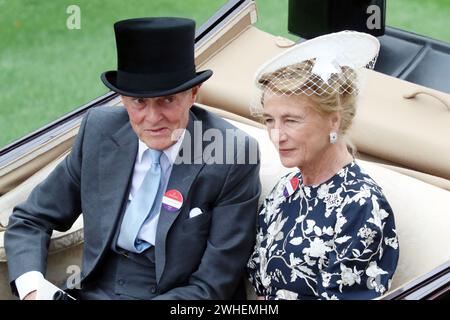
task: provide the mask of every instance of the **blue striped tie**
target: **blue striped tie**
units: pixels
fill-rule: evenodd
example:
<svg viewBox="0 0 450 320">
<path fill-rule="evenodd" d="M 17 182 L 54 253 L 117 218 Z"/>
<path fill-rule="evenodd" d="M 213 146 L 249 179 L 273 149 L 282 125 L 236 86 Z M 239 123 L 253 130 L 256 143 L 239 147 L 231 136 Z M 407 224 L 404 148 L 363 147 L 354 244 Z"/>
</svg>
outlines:
<svg viewBox="0 0 450 320">
<path fill-rule="evenodd" d="M 126 210 L 121 226 L 117 244 L 122 248 L 132 252 L 140 253 L 147 249 L 150 245 L 149 243 L 140 241 L 137 238 L 139 231 L 150 212 L 155 201 L 161 179 L 161 167 L 159 162 L 162 152 L 157 150 L 147 149 L 144 154 L 148 152 L 150 155 L 152 163 L 142 183 Z"/>
</svg>

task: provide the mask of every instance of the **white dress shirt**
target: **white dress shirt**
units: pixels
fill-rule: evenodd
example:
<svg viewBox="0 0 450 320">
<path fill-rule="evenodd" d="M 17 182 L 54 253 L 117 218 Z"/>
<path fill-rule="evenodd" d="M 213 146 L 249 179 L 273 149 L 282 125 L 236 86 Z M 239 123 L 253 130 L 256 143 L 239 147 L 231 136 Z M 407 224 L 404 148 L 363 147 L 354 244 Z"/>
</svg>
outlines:
<svg viewBox="0 0 450 320">
<path fill-rule="evenodd" d="M 127 207 L 130 202 L 142 183 L 147 172 L 151 166 L 151 160 L 143 156 L 148 147 L 145 143 L 139 140 L 138 147 L 138 153 L 135 161 L 132 179 L 132 182 L 127 203 Z M 166 189 L 172 169 L 173 164 L 175 161 L 182 143 L 186 130 L 184 130 L 176 143 L 164 150 L 160 161 L 162 172 L 162 176 L 160 188 Z M 21 300 L 31 292 L 37 290 L 41 281 L 46 281 L 42 273 L 37 271 L 29 271 L 20 276 L 14 281 L 20 298 Z M 144 222 L 144 224 L 138 234 L 138 238 L 152 244 L 155 244 L 154 234 L 150 235 L 148 231 L 151 227 L 151 224 L 157 224 L 159 217 L 159 209 L 157 214 Z"/>
<path fill-rule="evenodd" d="M 139 140 L 138 154 L 135 163 L 131 187 L 127 203 L 127 207 L 140 187 L 147 173 L 151 166 L 151 161 L 150 157 L 144 157 L 144 152 L 149 148 L 145 143 Z M 173 145 L 163 151 L 160 159 L 161 171 L 162 175 L 159 189 L 165 191 L 166 189 L 171 172 L 173 163 L 175 162 L 177 156 L 184 136 L 184 131 L 179 140 Z M 158 203 L 157 213 L 148 218 L 144 223 L 139 232 L 137 238 L 153 245 L 155 244 L 155 236 L 154 229 L 155 231 L 159 218 L 159 213 L 162 203 Z"/>
</svg>

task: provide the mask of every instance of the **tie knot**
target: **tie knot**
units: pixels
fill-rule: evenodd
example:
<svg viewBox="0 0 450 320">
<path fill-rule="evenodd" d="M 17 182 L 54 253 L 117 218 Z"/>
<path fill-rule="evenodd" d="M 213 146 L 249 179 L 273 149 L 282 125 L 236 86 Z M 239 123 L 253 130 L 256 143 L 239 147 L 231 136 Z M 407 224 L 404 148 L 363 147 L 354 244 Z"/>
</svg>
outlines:
<svg viewBox="0 0 450 320">
<path fill-rule="evenodd" d="M 152 164 L 159 163 L 162 152 L 157 150 L 148 149 L 149 154 L 151 159 Z"/>
</svg>

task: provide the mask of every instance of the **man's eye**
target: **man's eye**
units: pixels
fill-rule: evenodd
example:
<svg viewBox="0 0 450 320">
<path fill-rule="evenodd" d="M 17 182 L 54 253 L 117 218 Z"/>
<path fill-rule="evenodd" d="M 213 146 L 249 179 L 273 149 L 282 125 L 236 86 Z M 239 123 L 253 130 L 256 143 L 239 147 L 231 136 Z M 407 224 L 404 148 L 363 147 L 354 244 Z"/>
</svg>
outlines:
<svg viewBox="0 0 450 320">
<path fill-rule="evenodd" d="M 145 104 L 145 99 L 141 98 L 135 98 L 134 100 L 133 98 L 133 103 L 135 103 L 137 105 L 141 105 Z"/>
<path fill-rule="evenodd" d="M 267 118 L 265 119 L 264 120 L 265 125 L 266 124 L 270 124 L 273 123 L 273 119 Z"/>
<path fill-rule="evenodd" d="M 164 99 L 165 103 L 172 103 L 174 101 L 174 97 L 167 97 Z"/>
</svg>

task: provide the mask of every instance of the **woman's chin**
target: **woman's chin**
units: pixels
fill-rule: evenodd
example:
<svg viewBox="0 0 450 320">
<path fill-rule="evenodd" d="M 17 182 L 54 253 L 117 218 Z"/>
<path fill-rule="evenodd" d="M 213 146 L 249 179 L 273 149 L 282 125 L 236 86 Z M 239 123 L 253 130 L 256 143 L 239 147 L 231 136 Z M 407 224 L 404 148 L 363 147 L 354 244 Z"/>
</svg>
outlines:
<svg viewBox="0 0 450 320">
<path fill-rule="evenodd" d="M 283 166 L 287 168 L 291 168 L 298 167 L 300 166 L 298 162 L 294 159 L 290 158 L 280 157 L 280 160 Z"/>
</svg>

